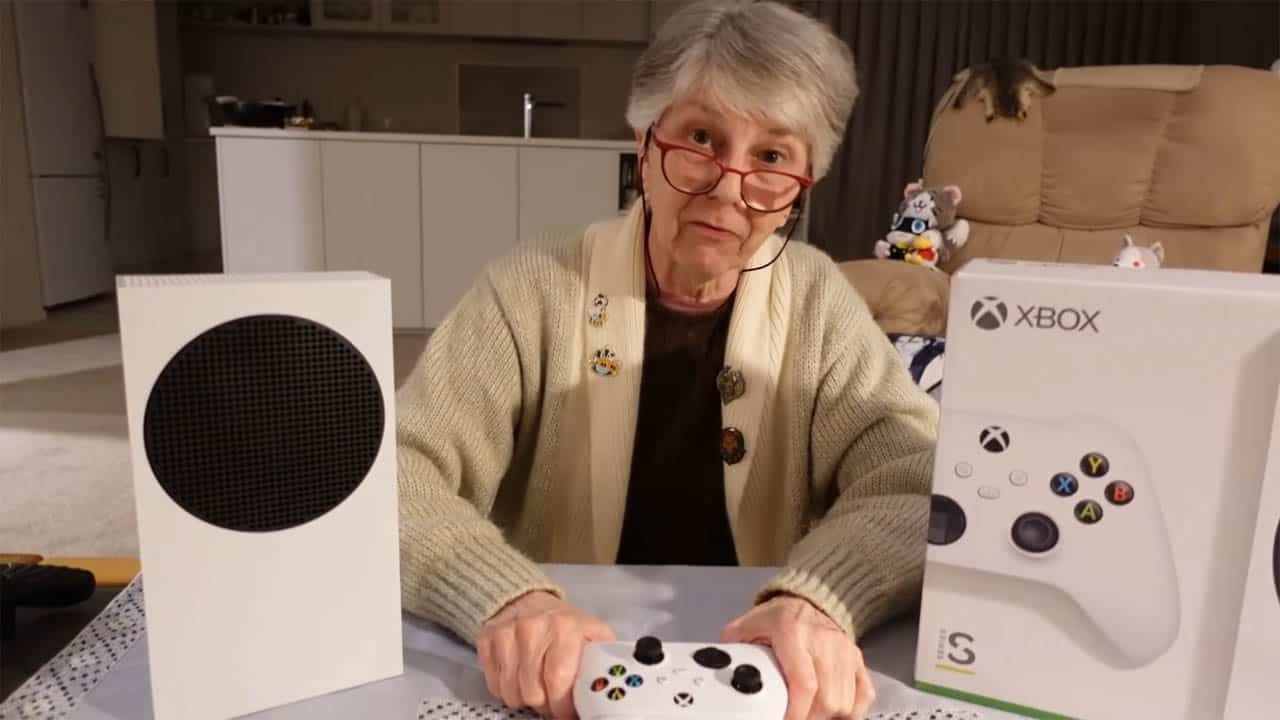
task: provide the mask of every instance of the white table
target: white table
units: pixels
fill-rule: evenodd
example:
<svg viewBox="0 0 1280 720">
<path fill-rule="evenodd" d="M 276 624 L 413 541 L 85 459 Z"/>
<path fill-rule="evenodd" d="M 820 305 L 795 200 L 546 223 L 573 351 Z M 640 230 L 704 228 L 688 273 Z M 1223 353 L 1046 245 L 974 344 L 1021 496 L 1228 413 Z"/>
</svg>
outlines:
<svg viewBox="0 0 1280 720">
<path fill-rule="evenodd" d="M 723 625 L 747 609 L 753 592 L 774 570 L 770 568 L 718 568 L 552 565 L 547 571 L 567 588 L 574 603 L 611 623 L 619 640 L 632 640 L 643 635 L 653 635 L 669 641 L 715 642 Z M 404 620 L 405 673 L 401 676 L 255 714 L 254 720 L 313 720 L 332 718 L 415 719 L 423 699 L 458 700 L 488 705 L 496 702 L 488 693 L 473 649 L 434 625 L 406 614 Z M 939 708 L 964 711 L 956 717 L 1008 720 L 1021 716 L 919 692 L 910 687 L 916 636 L 915 617 L 907 617 L 877 629 L 862 640 L 861 647 L 874 676 L 879 696 L 870 720 L 898 720 L 911 710 L 927 711 L 913 717 L 929 718 L 928 710 Z M 74 700 L 74 720 L 144 720 L 152 717 L 145 632 L 136 633 L 119 659 L 101 671 L 97 684 Z M 124 614 L 109 607 L 81 636 L 100 639 L 110 634 L 108 624 L 127 635 L 130 616 L 141 619 L 137 592 L 129 600 Z M 59 662 L 69 666 L 77 661 L 60 654 L 30 682 L 49 677 Z M 0 707 L 1 718 L 25 718 L 12 706 Z"/>
</svg>

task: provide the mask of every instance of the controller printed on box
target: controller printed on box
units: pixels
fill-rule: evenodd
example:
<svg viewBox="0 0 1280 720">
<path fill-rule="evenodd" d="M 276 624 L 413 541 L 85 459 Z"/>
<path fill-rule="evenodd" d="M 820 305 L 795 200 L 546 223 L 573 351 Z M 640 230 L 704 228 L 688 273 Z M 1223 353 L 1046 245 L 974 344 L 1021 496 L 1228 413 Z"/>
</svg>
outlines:
<svg viewBox="0 0 1280 720">
<path fill-rule="evenodd" d="M 917 687 L 1036 717 L 1192 720 L 1223 716 L 1280 379 L 1280 276 L 1170 269 L 1142 272 L 1104 266 L 974 260 L 952 276 L 946 389 L 943 395 L 916 663 Z"/>
</svg>

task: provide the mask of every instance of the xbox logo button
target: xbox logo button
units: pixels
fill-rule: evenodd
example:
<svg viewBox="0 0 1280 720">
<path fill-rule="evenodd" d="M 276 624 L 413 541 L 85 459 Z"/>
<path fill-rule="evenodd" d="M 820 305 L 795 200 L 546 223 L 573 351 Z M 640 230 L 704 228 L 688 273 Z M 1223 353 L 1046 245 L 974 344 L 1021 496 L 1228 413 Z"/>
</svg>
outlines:
<svg viewBox="0 0 1280 720">
<path fill-rule="evenodd" d="M 1002 452 L 1008 448 L 1010 441 L 1010 437 L 1008 433 L 1004 428 L 997 426 L 988 426 L 981 431 L 979 440 L 982 447 L 986 450 L 993 453 L 998 453 Z"/>
<path fill-rule="evenodd" d="M 1006 304 L 994 296 L 986 296 L 974 302 L 970 310 L 971 319 L 978 328 L 986 330 L 993 330 L 1002 326 L 1008 318 L 1008 310 Z"/>
</svg>

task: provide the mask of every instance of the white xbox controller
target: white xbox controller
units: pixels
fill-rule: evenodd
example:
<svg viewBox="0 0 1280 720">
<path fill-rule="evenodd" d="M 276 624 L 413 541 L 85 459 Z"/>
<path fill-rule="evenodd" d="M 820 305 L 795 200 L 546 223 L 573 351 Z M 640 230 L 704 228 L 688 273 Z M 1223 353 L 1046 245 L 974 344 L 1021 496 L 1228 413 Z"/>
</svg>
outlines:
<svg viewBox="0 0 1280 720">
<path fill-rule="evenodd" d="M 1063 593 L 1080 609 L 1079 618 L 1088 622 L 1112 645 L 1110 654 L 1122 668 L 1146 665 L 1168 650 L 1179 632 L 1181 608 L 1176 571 L 1169 537 L 1153 483 L 1142 457 L 1129 436 L 1118 428 L 1092 420 L 1040 420 L 943 411 L 933 478 L 933 498 L 928 540 L 928 562 L 1034 585 L 1036 589 Z M 1001 594 L 998 581 L 986 584 L 992 593 Z"/>
<path fill-rule="evenodd" d="M 674 720 L 682 718 L 734 718 L 768 720 L 781 720 L 785 715 L 788 698 L 781 670 L 769 648 L 754 644 L 730 644 L 664 643 L 658 638 L 647 636 L 633 642 L 595 642 L 585 646 L 573 692 L 576 711 L 581 720 L 627 719 L 644 720 Z"/>
</svg>

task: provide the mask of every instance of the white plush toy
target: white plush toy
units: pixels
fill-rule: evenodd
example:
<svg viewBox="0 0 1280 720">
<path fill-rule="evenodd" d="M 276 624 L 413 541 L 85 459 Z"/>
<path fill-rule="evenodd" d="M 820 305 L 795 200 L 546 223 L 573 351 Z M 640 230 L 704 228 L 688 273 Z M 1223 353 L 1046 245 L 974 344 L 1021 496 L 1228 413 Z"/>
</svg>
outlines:
<svg viewBox="0 0 1280 720">
<path fill-rule="evenodd" d="M 1148 247 L 1137 246 L 1129 234 L 1124 234 L 1121 249 L 1112 261 L 1112 265 L 1116 267 L 1142 269 L 1146 268 L 1151 269 L 1160 268 L 1165 258 L 1165 254 L 1162 244 L 1158 241 Z"/>
</svg>

